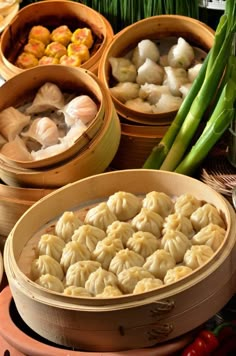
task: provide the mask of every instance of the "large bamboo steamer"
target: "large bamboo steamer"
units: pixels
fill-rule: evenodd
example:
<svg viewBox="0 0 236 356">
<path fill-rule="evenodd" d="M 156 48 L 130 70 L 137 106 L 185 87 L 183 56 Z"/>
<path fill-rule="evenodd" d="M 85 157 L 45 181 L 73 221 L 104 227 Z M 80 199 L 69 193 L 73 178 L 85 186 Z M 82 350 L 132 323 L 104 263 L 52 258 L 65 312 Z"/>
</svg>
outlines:
<svg viewBox="0 0 236 356">
<path fill-rule="evenodd" d="M 81 65 L 81 68 L 87 69 L 97 74 L 99 60 L 103 52 L 112 39 L 114 34 L 111 24 L 100 13 L 85 5 L 77 2 L 69 1 L 51 0 L 49 1 L 41 1 L 30 4 L 22 8 L 12 20 L 7 28 L 2 32 L 0 47 L 0 73 L 4 79 L 8 79 L 24 70 L 14 65 L 17 56 L 26 43 L 28 34 L 31 27 L 35 25 L 41 25 L 52 28 L 62 25 L 67 25 L 74 30 L 80 26 L 91 28 L 95 39 L 90 58 L 86 62 Z"/>
<path fill-rule="evenodd" d="M 27 211 L 15 225 L 7 240 L 4 253 L 5 269 L 12 294 L 18 310 L 23 320 L 34 330 L 39 334 L 56 343 L 91 351 L 115 351 L 148 347 L 167 341 L 184 334 L 200 325 L 211 317 L 223 307 L 235 292 L 235 283 L 236 257 L 235 238 L 236 224 L 234 211 L 227 201 L 210 187 L 195 179 L 175 173 L 142 169 L 118 171 L 101 174 L 84 179 L 62 188 L 42 199 Z M 71 210 L 100 201 L 119 190 L 129 191 L 135 194 L 144 194 L 153 190 L 161 191 L 173 196 L 189 192 L 199 199 L 204 200 L 216 206 L 226 221 L 227 227 L 226 237 L 220 248 L 207 263 L 184 278 L 157 291 L 152 291 L 138 295 L 126 295 L 110 299 L 84 298 L 69 298 L 57 293 L 49 292 L 35 284 L 26 276 L 31 257 L 23 248 L 28 245 L 29 249 L 33 247 L 32 237 L 41 229 L 54 221 L 66 210 Z"/>
</svg>

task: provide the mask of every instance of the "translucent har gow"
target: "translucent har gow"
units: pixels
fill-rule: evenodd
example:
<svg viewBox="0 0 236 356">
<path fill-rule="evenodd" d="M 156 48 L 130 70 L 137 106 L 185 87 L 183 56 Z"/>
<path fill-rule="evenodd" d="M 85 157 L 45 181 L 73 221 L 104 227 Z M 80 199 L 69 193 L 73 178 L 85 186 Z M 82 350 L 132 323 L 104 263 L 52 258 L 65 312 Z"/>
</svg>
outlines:
<svg viewBox="0 0 236 356">
<path fill-rule="evenodd" d="M 133 52 L 132 57 L 132 61 L 138 69 L 145 61 L 147 57 L 148 58 L 155 62 L 158 62 L 160 57 L 160 52 L 158 47 L 155 42 L 150 40 L 151 39 L 142 39 L 137 45 L 134 49 Z"/>
<path fill-rule="evenodd" d="M 34 161 L 41 160 L 48 158 L 61 153 L 65 151 L 68 147 L 69 146 L 65 143 L 64 142 L 60 143 L 36 150 L 31 151 L 31 154 L 32 158 Z"/>
<path fill-rule="evenodd" d="M 194 51 L 192 47 L 186 40 L 181 37 L 179 37 L 176 44 L 171 47 L 168 53 L 168 62 L 171 67 L 175 67 L 182 68 L 186 69 L 189 68 L 193 61 L 195 57 Z"/>
<path fill-rule="evenodd" d="M 139 86 L 137 83 L 129 82 L 122 82 L 110 88 L 110 91 L 113 96 L 120 101 L 124 103 L 129 100 L 137 98 L 139 94 Z"/>
<path fill-rule="evenodd" d="M 22 161 L 31 161 L 33 160 L 33 156 L 31 154 L 28 150 L 23 140 L 18 136 L 16 136 L 13 140 L 6 143 L 1 147 L 0 153 L 13 160 Z"/>
<path fill-rule="evenodd" d="M 169 88 L 172 95 L 175 96 L 181 96 L 180 87 L 185 84 L 189 81 L 188 79 L 187 72 L 185 69 L 181 68 L 176 68 L 169 66 L 165 67 L 164 68 L 166 74 L 166 77 L 164 83 L 166 86 L 167 84 Z"/>
<path fill-rule="evenodd" d="M 24 127 L 28 125 L 30 121 L 30 116 L 26 115 L 18 110 L 11 106 L 7 108 L 0 112 L 0 133 L 5 139 L 9 141 L 13 140 L 20 134 Z"/>
<path fill-rule="evenodd" d="M 64 97 L 61 91 L 57 85 L 49 82 L 46 82 L 45 84 L 41 86 L 35 96 L 33 101 L 31 105 L 26 108 L 26 113 L 29 114 L 40 113 L 49 109 L 61 109 L 64 105 Z"/>
<path fill-rule="evenodd" d="M 183 100 L 182 97 L 174 96 L 169 94 L 165 94 L 165 93 L 161 95 L 159 99 L 153 107 L 153 112 L 157 114 L 158 113 L 162 113 L 168 111 L 177 111 L 181 105 Z"/>
<path fill-rule="evenodd" d="M 110 57 L 109 60 L 109 64 L 110 62 L 113 77 L 119 82 L 135 82 L 137 73 L 135 65 L 127 58 L 120 57 L 116 58 L 114 57 Z"/>
<path fill-rule="evenodd" d="M 141 112 L 146 113 L 153 113 L 153 105 L 152 105 L 148 102 L 143 100 L 143 99 L 138 97 L 138 98 L 127 100 L 125 103 L 126 106 L 132 110 Z"/>
<path fill-rule="evenodd" d="M 197 77 L 202 66 L 202 63 L 198 63 L 196 64 L 190 68 L 188 70 L 188 78 L 190 82 L 193 82 L 196 78 Z"/>
<path fill-rule="evenodd" d="M 142 84 L 148 83 L 157 84 L 159 85 L 163 83 L 164 75 L 165 73 L 163 67 L 158 64 L 147 57 L 145 61 L 138 69 L 137 72 L 136 82 L 141 85 Z"/>
<path fill-rule="evenodd" d="M 159 100 L 162 94 L 171 94 L 169 87 L 166 85 L 159 85 L 148 83 L 146 83 L 140 86 L 139 94 L 139 97 L 143 99 L 148 101 L 150 104 L 155 105 Z"/>
</svg>

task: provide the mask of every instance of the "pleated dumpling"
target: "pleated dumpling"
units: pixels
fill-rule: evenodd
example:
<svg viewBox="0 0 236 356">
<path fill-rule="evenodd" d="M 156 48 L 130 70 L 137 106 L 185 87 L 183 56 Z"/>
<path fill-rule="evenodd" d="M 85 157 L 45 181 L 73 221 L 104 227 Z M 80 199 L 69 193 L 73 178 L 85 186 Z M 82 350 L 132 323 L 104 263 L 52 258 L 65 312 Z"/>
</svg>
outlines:
<svg viewBox="0 0 236 356">
<path fill-rule="evenodd" d="M 202 229 L 204 227 L 211 223 L 218 225 L 223 228 L 225 228 L 225 223 L 223 219 L 218 211 L 216 207 L 209 203 L 205 203 L 204 205 L 200 207 L 191 214 L 190 219 L 195 230 L 198 231 Z"/>
<path fill-rule="evenodd" d="M 61 109 L 64 105 L 64 98 L 63 94 L 60 89 L 56 84 L 48 82 L 45 83 L 45 84 L 41 86 L 35 96 L 33 101 L 31 105 L 26 108 L 26 113 L 29 114 L 40 113 L 45 111 L 49 109 Z"/>
<path fill-rule="evenodd" d="M 66 273 L 65 280 L 65 285 L 67 286 L 71 286 L 84 287 L 87 280 L 90 274 L 97 270 L 101 265 L 100 263 L 96 261 L 86 260 L 84 261 L 79 261 L 75 263 L 70 266 L 69 267 Z"/>
<path fill-rule="evenodd" d="M 32 123 L 29 128 L 26 132 L 22 132 L 22 136 L 31 138 L 38 142 L 44 147 L 45 147 L 57 144 L 59 141 L 59 131 L 57 126 L 55 122 L 51 119 L 47 117 L 41 117 L 43 118 L 38 118 L 32 121 Z"/>
<path fill-rule="evenodd" d="M 162 192 L 153 191 L 148 193 L 147 193 L 142 203 L 143 207 L 151 210 L 157 213 L 163 217 L 164 218 L 173 212 L 174 206 L 174 204 L 171 198 L 166 194 Z"/>
<path fill-rule="evenodd" d="M 71 241 L 67 242 L 62 252 L 60 263 L 63 268 L 64 271 L 66 272 L 71 265 L 79 261 L 81 261 L 90 260 L 91 256 L 90 252 L 86 246 L 81 244 L 76 241 Z"/>
<path fill-rule="evenodd" d="M 123 249 L 123 245 L 121 240 L 119 239 L 115 239 L 110 236 L 109 236 L 98 242 L 92 254 L 93 259 L 101 263 L 102 267 L 106 269 L 108 269 L 111 261 L 116 254 L 118 252 Z"/>
<path fill-rule="evenodd" d="M 57 277 L 50 274 L 44 274 L 40 276 L 35 282 L 44 288 L 55 292 L 62 293 L 64 290 L 64 286 L 61 280 Z"/>
<path fill-rule="evenodd" d="M 117 286 L 111 286 L 109 285 L 105 287 L 102 293 L 96 295 L 96 298 L 107 298 L 118 297 L 124 294 L 122 292 Z"/>
<path fill-rule="evenodd" d="M 163 286 L 163 281 L 159 279 L 151 277 L 147 278 L 145 278 L 139 281 L 136 285 L 133 291 L 134 294 L 142 293 L 147 292 L 151 290 L 159 288 Z"/>
<path fill-rule="evenodd" d="M 9 107 L 0 112 L 0 132 L 1 134 L 6 140 L 11 141 L 15 139 L 17 135 L 19 135 L 23 129 L 25 127 L 29 124 L 30 120 L 30 116 L 24 114 L 17 109 L 13 107 Z"/>
<path fill-rule="evenodd" d="M 117 277 L 115 274 L 100 267 L 95 272 L 91 273 L 88 279 L 85 284 L 85 288 L 93 295 L 96 296 L 97 294 L 101 294 L 104 290 L 106 286 L 112 286 L 119 287 L 119 285 Z"/>
<path fill-rule="evenodd" d="M 11 159 L 19 161 L 32 161 L 33 159 L 33 157 L 28 150 L 23 140 L 18 136 L 17 136 L 12 140 L 10 141 L 5 143 L 2 147 L 0 151 L 1 153 L 2 154 Z"/>
<path fill-rule="evenodd" d="M 115 221 L 117 220 L 117 216 L 113 213 L 105 202 L 102 202 L 90 209 L 89 209 L 86 215 L 84 220 L 85 224 L 90 224 L 99 228 L 105 231 L 106 231 L 107 227 Z"/>
<path fill-rule="evenodd" d="M 181 215 L 177 213 L 175 213 L 168 215 L 165 219 L 163 225 L 163 234 L 167 233 L 170 230 L 180 231 L 190 239 L 191 239 L 195 232 L 194 230 L 191 222 L 190 219 L 183 215 Z"/>
<path fill-rule="evenodd" d="M 64 240 L 55 235 L 51 234 L 46 234 L 46 233 L 41 236 L 37 246 L 36 251 L 37 255 L 48 255 L 50 256 L 59 262 L 61 258 L 62 252 L 65 246 L 65 244 Z"/>
<path fill-rule="evenodd" d="M 153 278 L 154 280 L 154 276 L 148 271 L 145 268 L 137 266 L 134 266 L 124 270 L 118 274 L 118 278 L 120 286 L 120 287 L 124 293 L 133 293 L 133 291 L 135 287 L 139 281 L 145 278 Z"/>
<path fill-rule="evenodd" d="M 201 266 L 205 263 L 213 256 L 214 252 L 211 247 L 210 247 L 206 245 L 194 245 L 189 249 L 187 250 L 184 256 L 184 261 L 185 265 L 191 268 L 191 269 L 195 269 Z"/>
<path fill-rule="evenodd" d="M 186 251 L 191 245 L 190 241 L 187 236 L 182 233 L 181 231 L 173 230 L 168 230 L 164 235 L 161 240 L 161 248 L 170 253 L 174 258 L 177 264 L 178 263 L 182 261 Z"/>
<path fill-rule="evenodd" d="M 140 267 L 144 265 L 145 259 L 139 254 L 127 248 L 126 249 L 120 250 L 113 258 L 110 263 L 109 270 L 116 274 L 117 275 L 122 271 L 131 267 L 135 266 L 139 266 Z"/>
<path fill-rule="evenodd" d="M 132 227 L 136 229 L 136 230 L 140 230 L 149 232 L 156 236 L 156 237 L 160 239 L 163 226 L 164 220 L 162 216 L 158 214 L 153 211 L 146 208 L 142 208 L 139 214 L 138 214 L 132 219 L 131 223 Z"/>
<path fill-rule="evenodd" d="M 59 262 L 58 262 L 53 258 L 51 256 L 45 255 L 41 255 L 36 259 L 32 261 L 31 268 L 31 277 L 34 281 L 38 279 L 41 276 L 47 274 L 53 275 L 61 280 L 63 280 L 64 276 L 63 270 Z"/>
<path fill-rule="evenodd" d="M 151 255 L 147 258 L 145 264 L 142 266 L 146 269 L 151 273 L 157 278 L 159 279 L 163 279 L 169 269 L 175 267 L 176 263 L 176 262 L 173 256 L 168 252 L 163 249 L 159 249 L 156 251 Z"/>
<path fill-rule="evenodd" d="M 92 296 L 85 288 L 81 287 L 73 286 L 74 285 L 70 286 L 69 286 L 64 289 L 64 293 L 66 296 L 79 297 L 92 297 Z"/>
<path fill-rule="evenodd" d="M 94 226 L 88 224 L 84 224 L 79 227 L 79 228 L 75 230 L 72 236 L 72 241 L 76 241 L 86 246 L 90 252 L 93 252 L 98 242 L 106 237 L 106 235 L 104 231 Z"/>
<path fill-rule="evenodd" d="M 79 228 L 83 223 L 82 222 L 76 215 L 73 211 L 65 211 L 60 217 L 57 222 L 55 226 L 55 234 L 60 237 L 66 242 L 70 241 L 75 230 Z"/>
<path fill-rule="evenodd" d="M 192 271 L 192 269 L 190 267 L 186 266 L 177 266 L 173 268 L 168 270 L 164 278 L 164 284 L 168 284 L 173 283 L 184 277 L 185 277 L 191 273 Z"/>
<path fill-rule="evenodd" d="M 138 231 L 133 234 L 128 240 L 126 245 L 129 249 L 134 251 L 139 254 L 145 258 L 146 258 L 159 248 L 161 243 L 159 238 L 158 240 L 152 233 L 142 231 Z"/>
<path fill-rule="evenodd" d="M 190 193 L 186 193 L 179 196 L 177 198 L 175 202 L 175 212 L 176 212 L 181 215 L 183 215 L 189 218 L 194 211 L 199 208 L 202 204 L 202 202 Z"/>
<path fill-rule="evenodd" d="M 117 238 L 121 240 L 124 246 L 125 247 L 128 240 L 133 234 L 135 231 L 132 227 L 130 223 L 126 222 L 122 222 L 117 220 L 108 226 L 106 232 L 108 236 L 112 236 L 113 238 Z"/>
<path fill-rule="evenodd" d="M 193 245 L 206 245 L 212 248 L 213 251 L 215 251 L 219 248 L 222 243 L 224 239 L 226 234 L 226 230 L 218 225 L 210 223 L 210 224 L 203 228 L 196 234 L 193 236 L 192 241 L 191 239 Z"/>
<path fill-rule="evenodd" d="M 140 211 L 141 207 L 141 200 L 135 195 L 129 192 L 121 191 L 119 191 L 108 197 L 107 204 L 110 210 L 116 215 L 118 220 L 123 221 L 124 221 L 128 220 L 132 218 Z"/>
</svg>

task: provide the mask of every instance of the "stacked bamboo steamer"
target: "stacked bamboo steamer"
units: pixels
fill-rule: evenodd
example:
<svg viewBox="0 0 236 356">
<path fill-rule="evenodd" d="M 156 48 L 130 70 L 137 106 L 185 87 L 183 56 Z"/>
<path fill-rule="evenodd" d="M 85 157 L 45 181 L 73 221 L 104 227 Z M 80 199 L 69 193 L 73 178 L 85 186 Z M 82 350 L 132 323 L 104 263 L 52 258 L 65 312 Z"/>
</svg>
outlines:
<svg viewBox="0 0 236 356">
<path fill-rule="evenodd" d="M 2 199 L 1 210 L 1 229 L 0 234 L 4 236 L 9 233 L 11 228 L 24 211 L 36 201 L 47 194 L 52 190 L 82 178 L 95 174 L 100 173 L 107 169 L 115 154 L 118 148 L 120 137 L 120 123 L 109 93 L 97 77 L 91 72 L 84 69 L 58 65 L 53 65 L 49 66 L 40 66 L 21 72 L 10 79 L 0 87 L 0 95 L 3 98 L 0 105 L 0 111 L 10 106 L 18 107 L 34 95 L 38 88 L 46 82 L 52 82 L 57 85 L 63 91 L 78 93 L 86 93 L 94 98 L 98 106 L 98 111 L 96 116 L 82 136 L 78 138 L 70 148 L 57 155 L 37 161 L 19 161 L 12 159 L 0 153 L 0 175 L 2 180 L 5 184 L 0 185 L 0 195 Z"/>
<path fill-rule="evenodd" d="M 128 54 L 141 40 L 146 39 L 157 41 L 160 46 L 166 49 L 166 42 L 173 37 L 182 37 L 193 46 L 200 50 L 199 54 L 208 52 L 212 46 L 214 39 L 214 31 L 207 25 L 195 19 L 189 17 L 177 15 L 158 15 L 138 21 L 132 25 L 128 26 L 115 35 L 103 54 L 99 64 L 98 73 L 99 77 L 108 89 L 111 85 L 112 81 L 111 66 L 109 60 L 112 57 L 122 57 Z M 122 132 L 121 139 L 121 144 L 112 164 L 116 169 L 136 168 L 140 168 L 143 164 L 153 148 L 161 139 L 167 130 L 177 111 L 168 111 L 157 114 L 150 114 L 136 111 L 126 106 L 113 95 L 111 93 L 114 104 L 121 120 L 121 128 Z"/>
<path fill-rule="evenodd" d="M 62 345 L 90 351 L 115 351 L 154 346 L 161 342 L 166 342 L 186 333 L 200 325 L 210 318 L 224 306 L 235 292 L 236 253 L 235 240 L 236 221 L 233 209 L 225 199 L 211 188 L 196 179 L 170 172 L 139 169 L 118 171 L 105 173 L 86 178 L 62 188 L 42 199 L 32 207 L 20 218 L 7 239 L 4 254 L 4 266 L 12 294 L 17 308 L 23 320 L 36 332 L 47 339 Z M 88 298 L 67 296 L 47 290 L 32 282 L 28 276 L 30 261 L 34 260 L 35 237 L 54 223 L 64 211 L 75 211 L 102 201 L 117 191 L 126 191 L 139 195 L 144 195 L 148 192 L 154 190 L 163 192 L 171 196 L 178 196 L 187 192 L 193 194 L 196 198 L 214 205 L 218 210 L 224 219 L 227 227 L 225 238 L 219 248 L 205 264 L 195 270 L 187 276 L 162 288 L 139 294 L 131 294 L 110 298 Z"/>
<path fill-rule="evenodd" d="M 15 65 L 16 59 L 26 43 L 29 32 L 32 27 L 38 25 L 44 26 L 48 28 L 53 29 L 61 25 L 67 25 L 72 31 L 80 27 L 87 27 L 91 29 L 94 39 L 94 43 L 90 51 L 90 57 L 85 63 L 81 64 L 81 68 L 87 69 L 97 74 L 98 64 L 102 54 L 107 46 L 111 41 L 113 37 L 113 30 L 111 25 L 101 14 L 89 7 L 80 3 L 69 1 L 51 0 L 49 1 L 40 1 L 23 7 L 13 19 L 10 24 L 3 32 L 1 37 L 0 52 L 0 71 L 1 75 L 4 79 L 8 79 L 24 70 Z"/>
</svg>

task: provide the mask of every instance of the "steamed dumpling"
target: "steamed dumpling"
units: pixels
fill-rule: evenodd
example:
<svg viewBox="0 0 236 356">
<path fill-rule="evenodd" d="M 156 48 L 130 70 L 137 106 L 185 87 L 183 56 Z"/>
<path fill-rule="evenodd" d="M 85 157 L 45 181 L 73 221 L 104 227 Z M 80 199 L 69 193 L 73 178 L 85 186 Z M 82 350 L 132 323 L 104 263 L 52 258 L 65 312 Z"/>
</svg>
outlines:
<svg viewBox="0 0 236 356">
<path fill-rule="evenodd" d="M 46 255 L 42 255 L 33 261 L 31 265 L 31 276 L 34 281 L 38 279 L 41 276 L 47 274 L 53 275 L 61 280 L 63 280 L 64 276 L 64 274 L 61 266 L 60 263 L 50 256 Z"/>
<path fill-rule="evenodd" d="M 166 74 L 166 78 L 165 79 L 164 84 L 168 86 L 172 95 L 175 96 L 181 96 L 180 87 L 188 82 L 188 79 L 186 70 L 182 68 L 174 68 L 170 66 L 168 66 L 164 68 Z"/>
<path fill-rule="evenodd" d="M 185 193 L 187 194 L 183 194 L 178 197 L 177 198 L 175 202 L 175 210 L 176 212 L 189 218 L 194 211 L 199 208 L 202 204 L 202 202 L 191 194 L 189 193 Z"/>
<path fill-rule="evenodd" d="M 178 263 L 182 261 L 186 251 L 191 245 L 191 244 L 187 236 L 182 233 L 181 231 L 169 230 L 164 234 L 164 235 L 161 240 L 161 247 L 166 251 L 170 253 L 174 258 L 177 264 Z"/>
<path fill-rule="evenodd" d="M 177 266 L 173 268 L 168 270 L 164 278 L 164 284 L 168 284 L 173 283 L 184 277 L 185 277 L 191 273 L 192 271 L 192 269 L 190 267 L 186 266 Z"/>
<path fill-rule="evenodd" d="M 214 252 L 211 247 L 210 247 L 206 245 L 195 245 L 186 251 L 186 252 L 184 256 L 184 261 L 185 265 L 191 268 L 191 269 L 195 269 L 201 266 L 205 263 L 213 256 Z"/>
<path fill-rule="evenodd" d="M 127 58 L 125 58 L 119 57 L 121 58 L 110 57 L 109 60 L 109 64 L 110 62 L 113 77 L 119 82 L 135 82 L 136 78 L 136 68 L 134 64 Z"/>
<path fill-rule="evenodd" d="M 195 230 L 197 231 L 211 223 L 218 225 L 223 228 L 225 228 L 225 223 L 223 219 L 218 211 L 216 207 L 208 203 L 207 203 L 200 207 L 191 214 L 190 219 Z"/>
<path fill-rule="evenodd" d="M 59 262 L 61 258 L 62 252 L 65 246 L 65 244 L 64 240 L 63 240 L 57 236 L 52 234 L 46 234 L 46 233 L 41 236 L 37 246 L 36 253 L 39 255 L 48 255 L 50 256 Z"/>
<path fill-rule="evenodd" d="M 122 250 L 123 249 L 123 245 L 121 240 L 119 239 L 115 239 L 109 236 L 102 240 L 97 243 L 96 247 L 93 252 L 92 256 L 96 261 L 100 262 L 103 268 L 108 269 L 111 261 L 118 251 Z"/>
<path fill-rule="evenodd" d="M 101 265 L 99 262 L 95 261 L 87 260 L 83 260 L 85 261 L 80 261 L 76 262 L 70 266 L 67 270 L 65 278 L 65 285 L 67 286 L 71 286 L 84 287 L 87 280 L 90 274 L 97 270 Z"/>
<path fill-rule="evenodd" d="M 102 202 L 90 209 L 89 209 L 86 215 L 84 220 L 85 224 L 90 224 L 99 228 L 105 231 L 106 231 L 107 227 L 115 221 L 117 220 L 117 217 L 110 209 L 106 202 Z"/>
<path fill-rule="evenodd" d="M 74 124 L 79 120 L 81 120 L 84 124 L 88 124 L 90 121 L 94 119 L 98 111 L 97 105 L 91 97 L 87 95 L 81 95 L 72 99 L 62 110 L 65 116 L 65 120 L 66 124 L 70 127 Z"/>
<path fill-rule="evenodd" d="M 129 100 L 137 98 L 139 95 L 139 86 L 137 83 L 129 82 L 122 82 L 110 88 L 110 91 L 113 96 L 117 99 L 124 103 Z"/>
<path fill-rule="evenodd" d="M 61 280 L 55 276 L 52 275 L 47 273 L 42 275 L 35 281 L 36 283 L 44 288 L 48 289 L 55 292 L 62 293 L 64 290 L 64 286 Z"/>
<path fill-rule="evenodd" d="M 135 48 L 134 48 L 132 56 L 132 61 L 138 69 L 145 61 L 147 57 L 148 58 L 155 62 L 158 62 L 160 57 L 160 52 L 158 47 L 155 42 L 150 40 L 151 39 L 144 39 L 140 41 L 139 42 Z"/>
<path fill-rule="evenodd" d="M 132 227 L 130 223 L 126 222 L 119 221 L 117 220 L 108 226 L 106 232 L 108 236 L 112 236 L 113 238 L 117 238 L 121 240 L 125 247 L 128 240 L 133 234 L 135 231 Z"/>
<path fill-rule="evenodd" d="M 182 68 L 186 69 L 190 67 L 195 57 L 193 48 L 192 47 L 186 40 L 181 37 L 179 37 L 177 43 L 171 47 L 168 53 L 168 61 L 169 65 L 173 67 Z"/>
<path fill-rule="evenodd" d="M 158 103 L 162 95 L 165 94 L 171 95 L 171 93 L 169 87 L 166 85 L 159 85 L 150 83 L 146 83 L 140 86 L 139 94 L 139 97 L 143 99 L 148 101 L 150 104 L 154 105 Z"/>
<path fill-rule="evenodd" d="M 141 206 L 141 202 L 139 198 L 135 195 L 131 193 L 122 191 L 119 191 L 108 197 L 107 204 L 109 208 L 116 216 L 118 220 L 124 221 L 133 218 L 140 210 Z"/>
<path fill-rule="evenodd" d="M 136 82 L 141 85 L 146 83 L 150 83 L 159 85 L 163 83 L 164 75 L 165 73 L 163 67 L 158 64 L 150 59 L 148 57 L 143 64 L 138 68 L 137 73 Z"/>
<path fill-rule="evenodd" d="M 160 238 L 159 240 L 152 234 L 148 232 L 140 231 L 138 231 L 133 234 L 128 240 L 126 245 L 129 249 L 134 251 L 139 254 L 145 258 L 146 258 L 150 255 L 160 247 Z"/>
<path fill-rule="evenodd" d="M 123 294 L 120 289 L 116 286 L 111 286 L 109 285 L 105 287 L 102 293 L 96 295 L 96 298 L 108 298 L 121 296 Z"/>
<path fill-rule="evenodd" d="M 110 263 L 109 270 L 113 272 L 113 273 L 117 275 L 122 271 L 131 267 L 135 266 L 139 266 L 140 267 L 144 265 L 145 259 L 139 254 L 127 248 L 123 249 L 116 253 L 116 254 L 113 258 Z"/>
<path fill-rule="evenodd" d="M 76 216 L 74 212 L 70 211 L 65 211 L 60 217 L 55 226 L 55 231 L 56 235 L 60 237 L 66 242 L 67 242 L 71 239 L 74 232 L 77 229 L 83 224 L 81 220 Z"/>
<path fill-rule="evenodd" d="M 164 222 L 163 225 L 163 234 L 164 234 L 170 230 L 180 231 L 190 239 L 194 234 L 195 232 L 194 230 L 191 222 L 190 219 L 185 216 L 181 215 L 177 213 L 173 213 L 166 217 Z"/>
<path fill-rule="evenodd" d="M 193 236 L 192 240 L 192 244 L 197 245 L 206 245 L 212 248 L 213 251 L 215 251 L 219 248 L 223 241 L 226 235 L 226 230 L 223 228 L 215 224 L 211 223 L 210 224 L 203 228 L 196 234 Z"/>
<path fill-rule="evenodd" d="M 151 210 L 157 213 L 163 217 L 164 218 L 173 212 L 174 206 L 174 204 L 171 198 L 166 194 L 162 192 L 152 191 L 148 193 L 147 193 L 142 203 L 143 207 Z"/>
<path fill-rule="evenodd" d="M 136 285 L 133 291 L 133 294 L 135 294 L 147 292 L 152 290 L 155 289 L 159 288 L 163 286 L 163 281 L 162 281 L 159 279 L 151 277 L 147 278 L 144 278 L 139 281 Z"/>
<path fill-rule="evenodd" d="M 118 274 L 118 278 L 120 286 L 120 287 L 124 293 L 133 293 L 133 291 L 135 287 L 139 281 L 145 278 L 154 278 L 154 276 L 148 271 L 142 267 L 136 266 L 134 266 L 127 269 L 125 269 Z"/>
<path fill-rule="evenodd" d="M 20 134 L 24 127 L 28 125 L 30 121 L 30 116 L 24 114 L 17 109 L 13 107 L 9 107 L 0 112 L 0 133 L 6 140 L 11 141 L 13 140 Z"/>
<path fill-rule="evenodd" d="M 90 260 L 91 258 L 91 254 L 87 247 L 86 246 L 81 244 L 76 241 L 69 241 L 65 246 L 62 252 L 60 263 L 64 270 L 66 272 L 71 265 L 79 261 Z"/>
<path fill-rule="evenodd" d="M 79 287 L 72 285 L 70 286 L 69 286 L 64 289 L 64 293 L 66 296 L 79 297 L 92 297 L 92 296 L 86 289 L 82 287 Z"/>
<path fill-rule="evenodd" d="M 101 240 L 105 238 L 106 235 L 104 231 L 94 226 L 87 224 L 83 224 L 85 225 L 82 225 L 77 229 L 74 232 L 71 239 L 80 243 L 81 244 L 86 246 L 90 252 L 93 252 L 96 247 L 97 243 Z"/>
<path fill-rule="evenodd" d="M 156 251 L 151 255 L 147 258 L 145 264 L 142 266 L 146 269 L 151 273 L 157 278 L 159 279 L 163 279 L 169 269 L 175 267 L 176 263 L 176 262 L 173 256 L 168 252 L 163 249 L 159 249 Z"/>
<path fill-rule="evenodd" d="M 99 294 L 103 293 L 104 290 L 106 286 L 112 286 L 119 287 L 117 276 L 111 272 L 104 269 L 103 270 L 100 266 L 95 272 L 91 273 L 88 279 L 85 284 L 85 288 L 93 295 L 95 296 Z"/>
<path fill-rule="evenodd" d="M 161 233 L 164 221 L 163 217 L 153 211 L 146 208 L 142 208 L 139 214 L 134 217 L 131 222 L 131 224 L 136 230 L 140 230 L 149 232 L 156 236 L 157 238 L 161 238 Z"/>
<path fill-rule="evenodd" d="M 23 140 L 18 136 L 17 136 L 12 140 L 10 141 L 5 143 L 1 148 L 0 153 L 11 159 L 19 161 L 30 161 L 34 159 L 28 150 Z"/>
<path fill-rule="evenodd" d="M 45 159 L 49 157 L 51 157 L 61 153 L 65 151 L 68 147 L 64 142 L 62 143 L 60 143 L 49 146 L 44 148 L 44 147 L 36 151 L 31 151 L 31 155 L 34 161 Z"/>
</svg>

